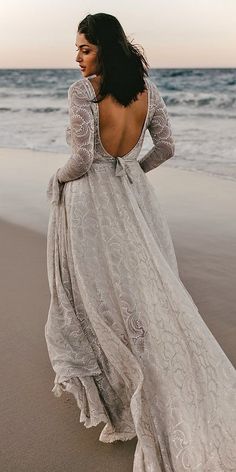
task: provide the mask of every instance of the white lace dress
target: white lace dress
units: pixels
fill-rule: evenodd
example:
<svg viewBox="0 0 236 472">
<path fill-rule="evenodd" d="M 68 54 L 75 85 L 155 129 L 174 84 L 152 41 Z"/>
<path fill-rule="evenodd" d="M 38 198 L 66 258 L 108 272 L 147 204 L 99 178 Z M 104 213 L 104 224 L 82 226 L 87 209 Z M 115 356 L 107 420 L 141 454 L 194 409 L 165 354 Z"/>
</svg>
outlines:
<svg viewBox="0 0 236 472">
<path fill-rule="evenodd" d="M 192 299 L 180 279 L 173 245 L 167 222 L 146 173 L 174 155 L 174 144 L 167 109 L 156 85 L 149 78 L 145 78 L 148 91 L 148 111 L 140 138 L 132 150 L 123 157 L 114 158 L 103 148 L 99 133 L 99 106 L 89 101 L 94 95 L 94 89 L 88 77 L 71 84 L 68 92 L 70 125 L 67 131 L 67 141 L 71 148 L 71 156 L 63 167 L 59 168 L 48 182 L 47 195 L 50 205 L 47 246 L 48 275 L 51 299 L 45 333 L 50 361 L 55 372 L 54 395 L 59 396 L 65 391 L 73 393 L 80 411 L 80 420 L 88 428 L 101 422 L 105 423 L 99 438 L 103 442 L 124 441 L 138 436 L 133 465 L 133 472 L 236 472 L 236 371 L 205 323 Z M 138 158 L 146 129 L 150 132 L 154 147 L 138 162 Z"/>
</svg>

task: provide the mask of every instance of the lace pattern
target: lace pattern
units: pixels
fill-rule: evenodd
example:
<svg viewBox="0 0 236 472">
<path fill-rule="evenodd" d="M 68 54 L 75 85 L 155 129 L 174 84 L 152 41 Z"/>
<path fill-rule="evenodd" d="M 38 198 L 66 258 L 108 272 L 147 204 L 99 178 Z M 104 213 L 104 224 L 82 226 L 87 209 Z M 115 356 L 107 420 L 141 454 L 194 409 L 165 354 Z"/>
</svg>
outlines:
<svg viewBox="0 0 236 472">
<path fill-rule="evenodd" d="M 173 156 L 175 151 L 175 144 L 173 136 L 169 117 L 166 105 L 157 88 L 153 82 L 152 89 L 153 93 L 152 98 L 152 117 L 148 126 L 148 129 L 152 138 L 154 145 L 139 161 L 140 164 L 145 173 L 146 173 L 155 168 Z"/>
</svg>

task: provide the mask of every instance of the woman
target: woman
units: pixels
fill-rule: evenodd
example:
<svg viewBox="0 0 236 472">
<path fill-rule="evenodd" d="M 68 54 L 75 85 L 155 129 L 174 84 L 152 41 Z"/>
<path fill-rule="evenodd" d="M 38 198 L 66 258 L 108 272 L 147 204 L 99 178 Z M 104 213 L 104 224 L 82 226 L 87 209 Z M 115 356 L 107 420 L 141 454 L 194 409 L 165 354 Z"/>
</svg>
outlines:
<svg viewBox="0 0 236 472">
<path fill-rule="evenodd" d="M 48 272 L 51 300 L 45 332 L 49 356 L 56 375 L 53 392 L 58 397 L 64 390 L 73 394 L 81 411 L 80 420 L 88 428 L 102 422 L 106 423 L 99 438 L 103 442 L 124 441 L 138 436 L 133 467 L 134 472 L 163 471 L 236 472 L 236 451 L 234 445 L 236 429 L 235 370 L 201 317 L 195 304 L 180 279 L 173 245 L 167 222 L 146 174 L 174 155 L 175 148 L 167 109 L 156 85 L 148 77 L 146 60 L 137 48 L 129 42 L 118 20 L 111 15 L 100 13 L 88 16 L 79 24 L 76 40 L 78 51 L 77 59 L 84 77 L 72 84 L 68 91 L 70 125 L 67 130 L 67 141 L 71 146 L 71 158 L 50 178 L 47 194 L 51 203 L 48 230 Z M 137 159 L 142 146 L 144 135 L 148 128 L 153 141 L 153 147 L 141 160 Z"/>
</svg>

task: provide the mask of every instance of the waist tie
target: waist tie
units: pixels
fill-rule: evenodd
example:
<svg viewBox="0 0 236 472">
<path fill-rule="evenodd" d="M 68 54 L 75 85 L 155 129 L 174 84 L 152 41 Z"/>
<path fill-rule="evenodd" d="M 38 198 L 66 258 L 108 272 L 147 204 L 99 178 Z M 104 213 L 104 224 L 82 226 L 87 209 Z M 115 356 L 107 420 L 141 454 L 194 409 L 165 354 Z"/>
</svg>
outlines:
<svg viewBox="0 0 236 472">
<path fill-rule="evenodd" d="M 122 157 L 116 157 L 115 175 L 118 176 L 122 176 L 127 175 L 128 178 L 131 183 L 133 183 L 133 179 L 132 178 L 128 167 L 125 161 Z"/>
</svg>

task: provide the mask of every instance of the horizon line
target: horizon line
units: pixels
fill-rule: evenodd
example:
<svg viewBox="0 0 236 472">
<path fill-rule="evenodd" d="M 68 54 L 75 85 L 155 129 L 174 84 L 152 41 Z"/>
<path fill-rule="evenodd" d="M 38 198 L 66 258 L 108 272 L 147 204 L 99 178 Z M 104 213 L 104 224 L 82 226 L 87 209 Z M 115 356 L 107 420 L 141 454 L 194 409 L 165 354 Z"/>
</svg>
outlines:
<svg viewBox="0 0 236 472">
<path fill-rule="evenodd" d="M 236 66 L 214 66 L 206 67 L 202 66 L 196 67 L 198 66 L 191 67 L 187 67 L 183 66 L 179 67 L 175 66 L 171 67 L 154 67 L 156 66 L 148 68 L 148 70 L 157 69 L 236 69 Z M 64 67 L 0 67 L 0 70 L 45 70 L 49 69 L 62 70 L 79 70 L 78 68 Z"/>
</svg>

